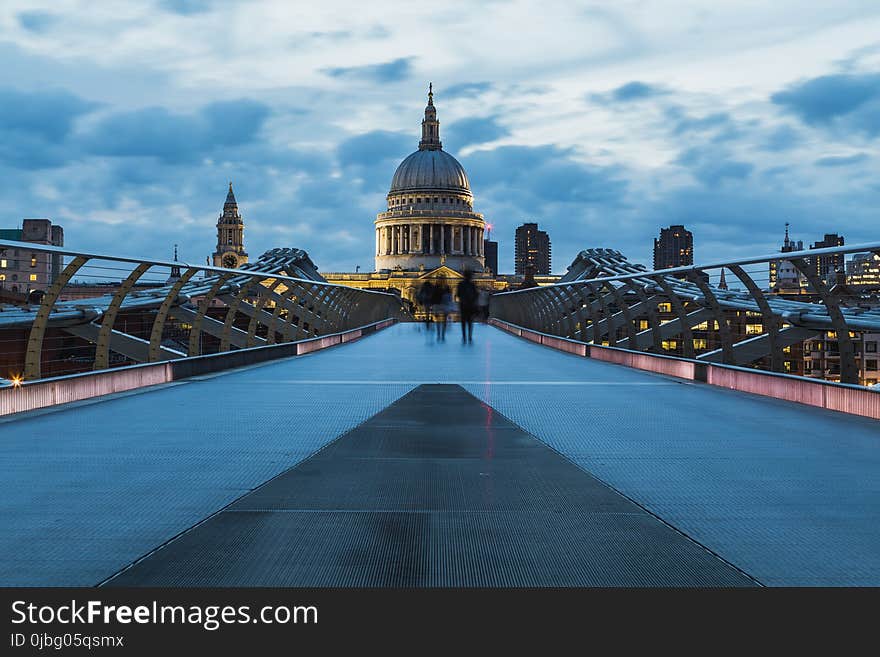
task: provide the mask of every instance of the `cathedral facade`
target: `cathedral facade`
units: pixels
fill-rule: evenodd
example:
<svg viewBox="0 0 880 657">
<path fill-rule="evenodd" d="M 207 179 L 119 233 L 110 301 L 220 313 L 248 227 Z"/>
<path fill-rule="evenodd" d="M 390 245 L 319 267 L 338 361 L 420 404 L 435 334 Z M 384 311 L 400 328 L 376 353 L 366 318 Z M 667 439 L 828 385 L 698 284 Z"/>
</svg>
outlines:
<svg viewBox="0 0 880 657">
<path fill-rule="evenodd" d="M 485 223 L 481 214 L 474 212 L 473 205 L 474 200 L 465 170 L 453 156 L 443 151 L 436 111 L 431 89 L 422 124 L 422 136 L 417 150 L 404 159 L 395 171 L 387 197 L 387 209 L 377 215 L 375 267 L 376 272 L 395 269 L 424 271 L 445 265 L 458 271 L 469 270 L 482 273 L 484 266 L 483 248 Z"/>
<path fill-rule="evenodd" d="M 402 161 L 393 175 L 387 197 L 387 207 L 375 218 L 375 271 L 370 273 L 325 273 L 324 277 L 330 282 L 366 289 L 398 291 L 402 298 L 414 304 L 418 289 L 428 280 L 433 284 L 445 284 L 454 290 L 466 270 L 471 270 L 475 284 L 490 291 L 507 290 L 508 281 L 500 279 L 485 267 L 484 238 L 485 222 L 482 214 L 474 211 L 474 199 L 466 172 L 455 157 L 443 150 L 440 135 L 440 126 L 433 100 L 433 89 L 429 87 L 428 100 L 421 126 L 421 139 L 416 150 Z"/>
</svg>

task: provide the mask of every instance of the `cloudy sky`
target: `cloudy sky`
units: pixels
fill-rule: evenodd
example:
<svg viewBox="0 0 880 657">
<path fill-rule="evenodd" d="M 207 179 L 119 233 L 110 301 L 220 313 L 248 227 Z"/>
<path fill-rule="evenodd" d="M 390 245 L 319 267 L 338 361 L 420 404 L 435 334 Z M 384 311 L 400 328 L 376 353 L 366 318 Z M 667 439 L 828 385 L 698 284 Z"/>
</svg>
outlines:
<svg viewBox="0 0 880 657">
<path fill-rule="evenodd" d="M 428 81 L 433 81 L 444 148 L 460 159 L 469 174 L 477 208 L 495 228 L 503 271 L 512 271 L 513 229 L 524 221 L 536 221 L 552 235 L 554 271 L 562 273 L 580 248 L 615 247 L 634 260 L 650 263 L 651 243 L 660 226 L 683 222 L 694 232 L 697 262 L 777 250 L 787 220 L 796 239 L 813 242 L 827 232 L 842 232 L 849 244 L 880 239 L 880 5 L 876 0 L 776 1 L 455 2 L 426 3 L 251 0 L 4 1 L 0 7 L 0 227 L 16 226 L 23 217 L 47 217 L 64 226 L 70 247 L 165 258 L 179 242 L 182 259 L 201 264 L 214 247 L 216 221 L 231 179 L 246 223 L 246 243 L 252 257 L 276 245 L 305 248 L 324 272 L 373 268 L 373 226 L 397 163 L 417 146 Z"/>
</svg>

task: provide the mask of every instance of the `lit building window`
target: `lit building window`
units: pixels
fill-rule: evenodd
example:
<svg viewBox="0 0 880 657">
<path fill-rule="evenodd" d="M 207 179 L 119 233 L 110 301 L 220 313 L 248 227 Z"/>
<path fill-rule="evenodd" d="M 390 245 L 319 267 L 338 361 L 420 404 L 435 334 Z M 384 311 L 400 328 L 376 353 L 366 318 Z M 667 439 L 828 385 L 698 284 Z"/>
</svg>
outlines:
<svg viewBox="0 0 880 657">
<path fill-rule="evenodd" d="M 706 331 L 709 329 L 708 322 L 703 322 L 693 327 L 693 330 L 702 331 Z"/>
<path fill-rule="evenodd" d="M 6 279 L 6 275 L 4 274 L 0 274 L 0 281 L 5 281 Z"/>
<path fill-rule="evenodd" d="M 29 279 L 32 282 L 36 282 L 37 280 L 37 275 L 35 274 L 30 274 Z"/>
<path fill-rule="evenodd" d="M 704 349 L 708 348 L 708 343 L 706 339 L 701 338 L 693 339 L 693 346 L 695 350 L 700 349 Z"/>
<path fill-rule="evenodd" d="M 757 335 L 763 333 L 763 328 L 762 324 L 745 324 L 745 331 L 746 335 Z"/>
<path fill-rule="evenodd" d="M 31 256 L 31 261 L 30 265 L 32 268 L 37 266 L 37 257 L 34 253 Z"/>
<path fill-rule="evenodd" d="M 661 312 L 668 313 L 672 311 L 671 304 L 672 303 L 667 302 L 663 302 L 658 304 L 658 311 Z"/>
<path fill-rule="evenodd" d="M 664 350 L 673 350 L 677 349 L 678 345 L 676 340 L 663 340 L 661 345 Z"/>
<path fill-rule="evenodd" d="M 639 330 L 642 331 L 646 330 L 649 328 L 649 324 L 648 320 L 639 320 Z"/>
<path fill-rule="evenodd" d="M 5 259 L 0 259 L 0 268 L 7 268 L 7 260 Z"/>
</svg>

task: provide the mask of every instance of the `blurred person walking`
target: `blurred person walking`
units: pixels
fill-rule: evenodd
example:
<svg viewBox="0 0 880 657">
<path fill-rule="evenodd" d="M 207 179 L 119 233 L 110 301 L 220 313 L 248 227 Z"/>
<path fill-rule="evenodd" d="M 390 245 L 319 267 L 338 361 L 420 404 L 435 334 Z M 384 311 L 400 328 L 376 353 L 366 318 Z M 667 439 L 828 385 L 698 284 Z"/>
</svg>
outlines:
<svg viewBox="0 0 880 657">
<path fill-rule="evenodd" d="M 468 268 L 463 273 L 464 279 L 457 285 L 457 295 L 459 300 L 460 312 L 460 318 L 462 334 L 462 342 L 472 342 L 474 318 L 478 311 L 478 305 L 479 293 L 472 280 L 473 274 Z"/>
<path fill-rule="evenodd" d="M 484 322 L 488 322 L 489 314 L 490 293 L 485 289 L 480 288 L 478 292 L 477 308 L 478 306 L 477 317 Z"/>
<path fill-rule="evenodd" d="M 440 283 L 434 286 L 434 293 L 432 299 L 432 304 L 435 316 L 434 320 L 436 327 L 436 336 L 438 341 L 445 341 L 446 325 L 448 314 L 451 310 L 453 304 L 451 291 L 445 283 Z"/>
<path fill-rule="evenodd" d="M 425 314 L 425 324 L 427 329 L 430 329 L 432 306 L 435 291 L 434 290 L 434 286 L 430 281 L 426 281 L 419 289 L 417 293 L 416 299 Z"/>
</svg>

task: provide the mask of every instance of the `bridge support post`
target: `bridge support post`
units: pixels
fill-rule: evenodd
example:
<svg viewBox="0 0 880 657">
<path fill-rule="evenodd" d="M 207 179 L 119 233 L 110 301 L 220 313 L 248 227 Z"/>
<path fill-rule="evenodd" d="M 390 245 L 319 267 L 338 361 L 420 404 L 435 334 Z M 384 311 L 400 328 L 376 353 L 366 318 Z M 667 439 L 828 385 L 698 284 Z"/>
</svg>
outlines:
<svg viewBox="0 0 880 657">
<path fill-rule="evenodd" d="M 74 275 L 90 258 L 83 256 L 76 256 L 65 268 L 47 291 L 42 300 L 30 332 L 26 352 L 24 379 L 29 380 L 41 378 L 41 369 L 42 347 L 44 337 L 51 311 L 61 292 Z"/>
<path fill-rule="evenodd" d="M 684 343 L 683 348 L 683 355 L 687 358 L 695 359 L 695 352 L 693 340 L 693 336 L 691 324 L 687 318 L 688 314 L 681 300 L 663 275 L 655 275 L 650 278 L 662 289 L 664 295 L 668 300 L 680 323 L 682 339 Z"/>
<path fill-rule="evenodd" d="M 109 353 L 114 324 L 119 311 L 124 300 L 135 284 L 152 266 L 148 263 L 140 263 L 127 277 L 115 294 L 103 317 L 97 341 L 95 359 L 93 370 L 109 369 Z"/>
<path fill-rule="evenodd" d="M 763 327 L 768 335 L 771 362 L 770 367 L 771 371 L 780 372 L 784 371 L 782 346 L 779 340 L 779 333 L 782 323 L 781 318 L 772 311 L 765 296 L 751 277 L 740 265 L 734 264 L 727 267 L 744 285 L 761 310 Z"/>
<path fill-rule="evenodd" d="M 688 279 L 698 287 L 703 296 L 706 303 L 713 312 L 715 314 L 722 346 L 723 360 L 724 364 L 734 364 L 735 362 L 733 351 L 731 330 L 729 324 L 719 303 L 715 295 L 710 287 L 701 276 L 699 270 L 693 270 L 688 272 Z"/>
<path fill-rule="evenodd" d="M 849 330 L 840 307 L 840 295 L 827 287 L 803 258 L 796 258 L 789 260 L 804 276 L 819 296 L 825 306 L 838 340 L 840 360 L 840 383 L 859 384 L 859 369 L 855 361 L 855 352 L 853 342 L 849 334 Z"/>
<path fill-rule="evenodd" d="M 158 362 L 162 357 L 160 347 L 165 324 L 171 307 L 176 300 L 182 288 L 199 270 L 190 266 L 183 274 L 179 280 L 174 283 L 159 308 L 151 330 L 149 353 L 149 362 Z"/>
</svg>

